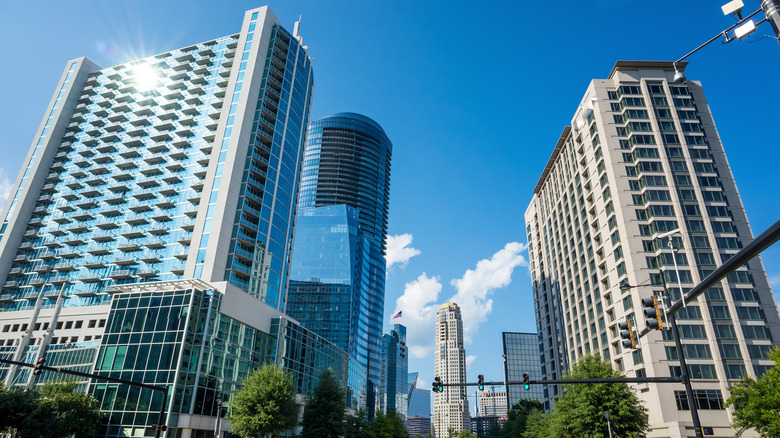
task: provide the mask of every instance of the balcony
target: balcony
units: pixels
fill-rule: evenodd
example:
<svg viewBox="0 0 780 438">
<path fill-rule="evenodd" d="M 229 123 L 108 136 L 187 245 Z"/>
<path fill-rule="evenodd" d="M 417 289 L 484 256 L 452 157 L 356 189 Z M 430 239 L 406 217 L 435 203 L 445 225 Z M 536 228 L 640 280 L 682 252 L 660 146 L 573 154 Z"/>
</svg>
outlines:
<svg viewBox="0 0 780 438">
<path fill-rule="evenodd" d="M 110 278 L 115 280 L 128 279 L 133 278 L 134 274 L 132 270 L 126 269 L 120 269 L 122 270 L 117 270 L 113 272 L 109 275 Z"/>
</svg>

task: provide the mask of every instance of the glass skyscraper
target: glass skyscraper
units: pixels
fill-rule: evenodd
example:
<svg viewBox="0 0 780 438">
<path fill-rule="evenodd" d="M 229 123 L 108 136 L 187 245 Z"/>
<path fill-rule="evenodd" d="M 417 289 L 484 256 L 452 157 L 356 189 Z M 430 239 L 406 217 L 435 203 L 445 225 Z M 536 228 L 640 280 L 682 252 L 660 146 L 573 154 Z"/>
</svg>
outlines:
<svg viewBox="0 0 780 438">
<path fill-rule="evenodd" d="M 379 394 L 380 394 L 381 412 L 386 413 L 394 410 L 404 421 L 407 416 L 409 395 L 408 352 L 406 345 L 406 327 L 400 324 L 395 324 L 392 329 L 386 331 L 383 337 L 383 347 L 382 377 Z"/>
<path fill-rule="evenodd" d="M 516 382 L 523 380 L 523 374 L 527 373 L 530 380 L 542 380 L 544 375 L 542 369 L 539 348 L 539 335 L 535 333 L 524 333 L 502 332 L 503 352 L 506 362 L 506 373 L 507 381 Z M 508 400 L 504 400 L 511 407 L 521 399 L 537 399 L 543 403 L 546 389 L 539 385 L 531 385 L 530 390 L 525 390 L 522 385 L 508 385 Z"/>
<path fill-rule="evenodd" d="M 310 123 L 307 130 L 301 177 L 299 211 L 287 308 L 287 313 L 307 327 L 346 349 L 367 369 L 367 397 L 365 407 L 371 417 L 376 409 L 375 398 L 381 375 L 382 327 L 386 262 L 384 257 L 388 217 L 389 185 L 392 144 L 382 128 L 370 118 L 354 113 L 339 113 Z M 328 220 L 332 224 L 329 228 L 324 225 Z"/>
<path fill-rule="evenodd" d="M 228 397 L 251 368 L 272 360 L 292 370 L 298 392 L 307 393 L 322 368 L 333 367 L 343 379 L 345 369 L 355 368 L 342 348 L 284 318 L 290 247 L 313 80 L 311 62 L 300 37 L 285 30 L 267 7 L 247 11 L 238 33 L 104 69 L 81 57 L 67 63 L 0 219 L 0 354 L 30 363 L 43 356 L 49 364 L 169 387 L 168 401 L 125 386 L 84 381 L 80 383 L 97 397 L 109 421 L 102 433 L 108 436 L 150 436 L 157 417 L 151 414 L 164 403 L 170 435 L 179 437 L 214 429 L 215 400 Z M 58 377 L 47 372 L 35 379 L 28 371 L 3 366 L 0 375 L 7 385 L 21 386 Z M 306 350 L 306 367 L 299 366 L 295 352 Z"/>
</svg>

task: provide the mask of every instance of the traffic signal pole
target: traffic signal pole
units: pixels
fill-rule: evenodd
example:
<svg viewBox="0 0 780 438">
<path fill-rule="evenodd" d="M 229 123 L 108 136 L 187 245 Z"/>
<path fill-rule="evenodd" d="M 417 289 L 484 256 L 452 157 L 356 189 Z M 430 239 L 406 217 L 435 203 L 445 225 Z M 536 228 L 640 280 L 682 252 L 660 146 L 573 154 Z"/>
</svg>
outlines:
<svg viewBox="0 0 780 438">
<path fill-rule="evenodd" d="M 151 390 L 161 392 L 163 398 L 158 416 L 158 421 L 155 427 L 155 438 L 160 438 L 160 433 L 166 429 L 164 425 L 165 419 L 165 410 L 168 400 L 168 386 L 158 386 L 140 383 L 122 379 L 118 379 L 100 375 L 80 372 L 62 368 L 45 366 L 37 362 L 33 364 L 11 360 L 4 359 L 0 359 L 0 363 L 5 363 L 18 366 L 32 368 L 39 370 L 51 371 L 81 377 L 108 382 L 128 385 Z"/>
</svg>

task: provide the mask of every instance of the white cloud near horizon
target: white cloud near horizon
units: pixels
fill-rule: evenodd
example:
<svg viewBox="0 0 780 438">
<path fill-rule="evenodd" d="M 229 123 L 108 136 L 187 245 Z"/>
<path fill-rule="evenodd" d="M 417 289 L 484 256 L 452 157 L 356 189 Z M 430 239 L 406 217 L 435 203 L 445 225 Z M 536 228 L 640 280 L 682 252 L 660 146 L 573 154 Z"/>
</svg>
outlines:
<svg viewBox="0 0 780 438">
<path fill-rule="evenodd" d="M 492 297 L 495 290 L 504 288 L 510 284 L 513 271 L 518 266 L 524 266 L 528 264 L 526 259 L 521 253 L 526 250 L 526 245 L 518 242 L 510 242 L 502 249 L 494 254 L 491 259 L 483 259 L 478 262 L 475 269 L 468 269 L 460 279 L 452 280 L 451 284 L 456 288 L 457 293 L 449 300 L 458 304 L 462 314 L 465 341 L 470 344 L 474 336 L 478 333 L 480 325 L 485 322 L 492 309 L 493 301 Z"/>
<path fill-rule="evenodd" d="M 4 208 L 5 204 L 9 198 L 11 193 L 13 183 L 8 176 L 4 170 L 5 169 L 0 168 L 0 211 Z"/>
<path fill-rule="evenodd" d="M 466 358 L 466 369 L 468 370 L 474 362 L 476 360 L 477 356 L 475 355 L 467 355 Z"/>
<path fill-rule="evenodd" d="M 397 235 L 387 235 L 386 240 L 386 269 L 389 271 L 392 266 L 396 264 L 400 264 L 404 266 L 408 263 L 411 258 L 421 254 L 421 251 L 411 246 L 413 239 L 412 234 L 408 233 Z"/>
<path fill-rule="evenodd" d="M 405 284 L 404 293 L 396 301 L 396 307 L 392 314 L 396 314 L 400 309 L 403 313 L 399 322 L 407 327 L 407 344 L 411 356 L 415 358 L 426 358 L 433 350 L 432 336 L 434 329 L 436 314 L 438 307 L 437 300 L 443 286 L 437 277 L 428 277 L 424 271 L 418 278 Z"/>
<path fill-rule="evenodd" d="M 511 275 L 516 267 L 526 265 L 527 261 L 520 253 L 526 250 L 526 245 L 515 242 L 511 242 L 488 259 L 479 260 L 474 269 L 468 269 L 461 278 L 452 280 L 450 284 L 456 289 L 456 294 L 447 302 L 455 302 L 459 305 L 463 317 L 464 335 L 465 341 L 470 343 L 472 338 L 478 333 L 480 325 L 485 322 L 492 309 L 493 295 L 496 290 L 508 286 L 511 282 Z M 435 324 L 438 308 L 442 301 L 438 300 L 443 287 L 439 278 L 422 273 L 418 278 L 405 284 L 404 293 L 397 299 L 393 315 L 402 310 L 402 318 L 397 321 L 407 327 L 407 344 L 411 358 L 426 358 L 432 354 L 435 345 Z M 474 355 L 469 361 L 476 360 Z"/>
</svg>

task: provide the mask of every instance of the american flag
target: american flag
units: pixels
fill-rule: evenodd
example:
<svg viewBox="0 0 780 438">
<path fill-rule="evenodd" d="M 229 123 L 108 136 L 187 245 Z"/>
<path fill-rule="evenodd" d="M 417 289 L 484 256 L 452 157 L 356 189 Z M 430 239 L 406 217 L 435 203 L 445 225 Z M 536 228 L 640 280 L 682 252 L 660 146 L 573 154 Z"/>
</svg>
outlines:
<svg viewBox="0 0 780 438">
<path fill-rule="evenodd" d="M 400 318 L 402 315 L 402 311 L 399 311 L 398 313 L 394 315 L 391 319 L 393 320 L 397 318 Z"/>
</svg>

